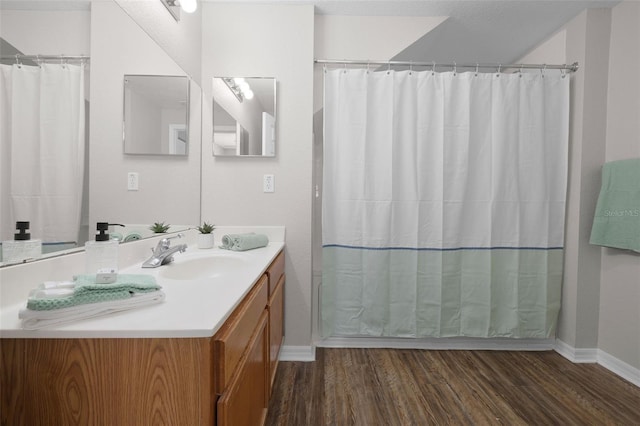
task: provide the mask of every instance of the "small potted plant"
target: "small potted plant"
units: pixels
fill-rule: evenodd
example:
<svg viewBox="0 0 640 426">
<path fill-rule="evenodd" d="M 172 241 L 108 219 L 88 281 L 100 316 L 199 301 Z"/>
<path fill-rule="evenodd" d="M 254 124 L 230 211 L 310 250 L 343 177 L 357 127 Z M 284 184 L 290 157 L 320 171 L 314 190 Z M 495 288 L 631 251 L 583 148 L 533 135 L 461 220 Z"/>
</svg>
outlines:
<svg viewBox="0 0 640 426">
<path fill-rule="evenodd" d="M 171 225 L 167 224 L 163 222 L 156 222 L 148 228 L 155 233 L 166 233 L 169 229 Z"/>
<path fill-rule="evenodd" d="M 203 249 L 208 249 L 213 248 L 214 244 L 214 236 L 213 231 L 215 228 L 215 226 L 206 222 L 205 221 L 202 225 L 197 227 L 197 228 L 200 233 L 198 236 L 198 248 Z"/>
</svg>

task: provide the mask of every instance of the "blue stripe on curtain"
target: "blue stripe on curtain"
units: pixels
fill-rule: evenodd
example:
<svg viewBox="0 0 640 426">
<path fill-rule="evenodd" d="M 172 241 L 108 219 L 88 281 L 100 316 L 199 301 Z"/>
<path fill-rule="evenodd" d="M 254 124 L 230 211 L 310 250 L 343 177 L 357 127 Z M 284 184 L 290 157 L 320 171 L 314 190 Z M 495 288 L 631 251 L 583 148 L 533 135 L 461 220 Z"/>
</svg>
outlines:
<svg viewBox="0 0 640 426">
<path fill-rule="evenodd" d="M 322 246 L 324 248 L 336 247 L 359 250 L 403 250 L 426 251 L 449 251 L 472 250 L 546 250 L 562 250 L 564 247 L 461 247 L 447 248 L 425 247 L 375 247 L 353 246 L 334 244 L 330 244 Z"/>
</svg>

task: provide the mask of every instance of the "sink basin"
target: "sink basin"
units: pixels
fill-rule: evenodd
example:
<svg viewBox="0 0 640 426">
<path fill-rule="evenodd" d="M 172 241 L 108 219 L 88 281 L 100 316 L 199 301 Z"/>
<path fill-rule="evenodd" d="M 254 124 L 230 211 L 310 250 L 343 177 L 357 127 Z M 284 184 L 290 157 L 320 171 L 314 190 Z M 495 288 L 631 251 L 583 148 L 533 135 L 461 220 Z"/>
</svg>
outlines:
<svg viewBox="0 0 640 426">
<path fill-rule="evenodd" d="M 164 278 L 178 280 L 192 280 L 204 278 L 212 278 L 237 271 L 247 264 L 247 260 L 241 257 L 227 254 L 213 254 L 205 257 L 189 258 L 181 258 L 176 256 L 174 262 L 160 267 L 159 275 Z"/>
</svg>

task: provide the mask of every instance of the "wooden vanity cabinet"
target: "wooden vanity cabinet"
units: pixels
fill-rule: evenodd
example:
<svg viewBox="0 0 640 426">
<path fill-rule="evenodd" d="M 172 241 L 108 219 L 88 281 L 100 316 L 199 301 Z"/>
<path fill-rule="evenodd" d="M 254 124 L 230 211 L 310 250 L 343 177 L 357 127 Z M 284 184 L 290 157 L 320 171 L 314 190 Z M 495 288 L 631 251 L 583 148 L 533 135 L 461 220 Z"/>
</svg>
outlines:
<svg viewBox="0 0 640 426">
<path fill-rule="evenodd" d="M 284 254 L 280 253 L 241 304 L 237 308 L 214 337 L 215 371 L 216 393 L 220 396 L 217 403 L 217 426 L 251 426 L 263 424 L 265 419 L 283 337 L 284 277 Z"/>
<path fill-rule="evenodd" d="M 68 425 L 72 424 L 140 426 L 161 424 L 199 426 L 223 425 L 234 426 L 258 426 L 264 424 L 279 352 L 283 337 L 284 257 L 282 251 L 212 338 L 144 338 L 0 339 L 0 425 Z"/>
</svg>

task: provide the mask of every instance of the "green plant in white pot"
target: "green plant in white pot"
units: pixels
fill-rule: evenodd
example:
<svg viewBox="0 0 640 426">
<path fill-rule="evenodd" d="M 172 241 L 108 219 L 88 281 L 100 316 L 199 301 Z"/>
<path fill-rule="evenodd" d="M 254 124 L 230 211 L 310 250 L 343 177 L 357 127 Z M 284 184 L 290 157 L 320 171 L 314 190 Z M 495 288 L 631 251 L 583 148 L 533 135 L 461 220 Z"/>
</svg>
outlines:
<svg viewBox="0 0 640 426">
<path fill-rule="evenodd" d="M 214 244 L 214 236 L 213 232 L 215 228 L 215 226 L 206 222 L 203 223 L 203 224 L 197 227 L 198 231 L 199 231 L 197 243 L 198 244 L 198 248 L 203 249 L 209 249 L 213 248 Z"/>
<path fill-rule="evenodd" d="M 171 225 L 167 224 L 163 222 L 156 222 L 148 228 L 155 233 L 167 233 Z"/>
</svg>

